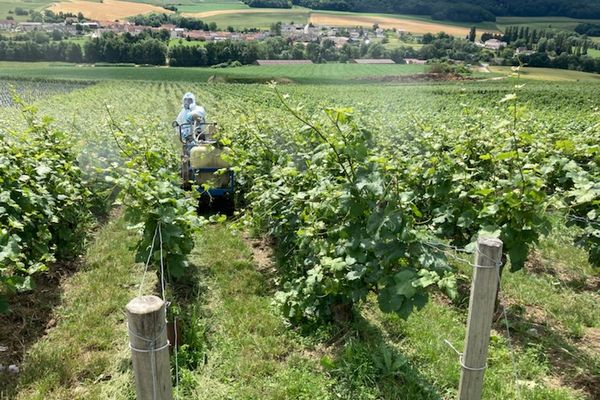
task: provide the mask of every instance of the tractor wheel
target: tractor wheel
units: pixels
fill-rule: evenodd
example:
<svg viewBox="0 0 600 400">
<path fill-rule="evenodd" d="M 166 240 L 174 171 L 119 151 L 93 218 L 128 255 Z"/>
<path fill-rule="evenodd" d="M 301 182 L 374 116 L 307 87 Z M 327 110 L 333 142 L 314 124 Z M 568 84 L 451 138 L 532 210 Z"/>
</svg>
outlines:
<svg viewBox="0 0 600 400">
<path fill-rule="evenodd" d="M 225 215 L 230 216 L 228 217 L 233 216 L 233 215 L 235 211 L 235 201 L 234 196 L 230 195 L 226 195 L 222 200 L 222 209 Z"/>
<path fill-rule="evenodd" d="M 211 209 L 211 197 L 203 193 L 198 200 L 198 205 L 197 210 L 198 214 L 203 215 L 205 215 L 209 213 Z"/>
</svg>

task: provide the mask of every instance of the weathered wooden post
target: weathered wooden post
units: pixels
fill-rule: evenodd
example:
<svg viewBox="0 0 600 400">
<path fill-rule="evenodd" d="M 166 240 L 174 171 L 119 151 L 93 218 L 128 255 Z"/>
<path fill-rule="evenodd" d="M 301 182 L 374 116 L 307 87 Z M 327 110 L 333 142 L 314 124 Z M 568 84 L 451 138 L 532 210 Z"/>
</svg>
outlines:
<svg viewBox="0 0 600 400">
<path fill-rule="evenodd" d="M 503 242 L 498 239 L 492 238 L 480 238 L 477 243 L 477 248 L 472 283 L 467 328 L 467 333 L 464 352 L 461 358 L 461 373 L 459 391 L 459 400 L 480 400 L 482 395 L 484 372 L 487 366 L 487 358 L 489 341 L 499 275 L 498 269 L 501 262 Z"/>
<path fill-rule="evenodd" d="M 131 350 L 136 386 L 137 400 L 172 400 L 172 387 L 170 371 L 169 348 L 169 343 L 167 339 L 166 320 L 166 306 L 163 300 L 155 296 L 142 296 L 133 299 L 126 305 Z"/>
</svg>

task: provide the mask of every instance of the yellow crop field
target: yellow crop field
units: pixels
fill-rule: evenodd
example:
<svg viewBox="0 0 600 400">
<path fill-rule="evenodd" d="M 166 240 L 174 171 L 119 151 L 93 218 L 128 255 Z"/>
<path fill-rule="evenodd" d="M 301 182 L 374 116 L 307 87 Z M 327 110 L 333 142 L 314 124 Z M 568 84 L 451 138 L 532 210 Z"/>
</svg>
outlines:
<svg viewBox="0 0 600 400">
<path fill-rule="evenodd" d="M 371 27 L 376 24 L 385 29 L 392 29 L 394 28 L 408 32 L 418 34 L 444 32 L 456 36 L 466 36 L 469 32 L 469 28 L 458 26 L 432 22 L 421 21 L 414 19 L 408 19 L 395 17 L 372 16 L 356 14 L 344 14 L 312 13 L 310 17 L 310 22 L 316 25 L 343 26 L 358 26 Z"/>
<path fill-rule="evenodd" d="M 60 12 L 67 13 L 72 13 L 76 14 L 80 12 L 87 18 L 95 20 L 117 20 L 140 14 L 144 14 L 153 12 L 166 13 L 171 13 L 173 12 L 160 7 L 148 4 L 133 2 L 114 0 L 105 0 L 101 3 L 79 0 L 65 2 L 55 3 L 48 7 L 56 13 Z"/>
</svg>

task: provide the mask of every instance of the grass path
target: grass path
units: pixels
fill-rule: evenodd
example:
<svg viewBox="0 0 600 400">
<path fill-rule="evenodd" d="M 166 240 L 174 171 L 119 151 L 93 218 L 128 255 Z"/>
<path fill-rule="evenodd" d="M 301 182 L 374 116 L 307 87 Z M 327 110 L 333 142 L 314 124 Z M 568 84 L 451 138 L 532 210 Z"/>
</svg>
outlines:
<svg viewBox="0 0 600 400">
<path fill-rule="evenodd" d="M 56 326 L 30 348 L 26 355 L 17 390 L 19 395 L 9 394 L 8 399 L 126 399 L 132 397 L 132 375 L 130 369 L 130 356 L 127 348 L 124 306 L 134 294 L 141 277 L 141 269 L 133 266 L 133 252 L 129 249 L 136 241 L 132 232 L 127 230 L 123 221 L 118 219 L 101 228 L 88 252 L 85 265 L 78 272 L 63 282 L 61 302 L 53 311 Z"/>
</svg>

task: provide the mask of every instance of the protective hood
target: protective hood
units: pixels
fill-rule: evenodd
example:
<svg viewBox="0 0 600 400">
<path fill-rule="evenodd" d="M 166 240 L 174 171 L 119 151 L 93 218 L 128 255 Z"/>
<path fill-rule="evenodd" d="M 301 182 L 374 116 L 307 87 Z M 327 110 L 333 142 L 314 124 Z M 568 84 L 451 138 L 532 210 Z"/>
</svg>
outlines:
<svg viewBox="0 0 600 400">
<path fill-rule="evenodd" d="M 194 93 L 193 95 L 190 91 L 183 96 L 182 101 L 182 105 L 184 109 L 190 110 L 194 108 L 196 103 Z"/>
</svg>

